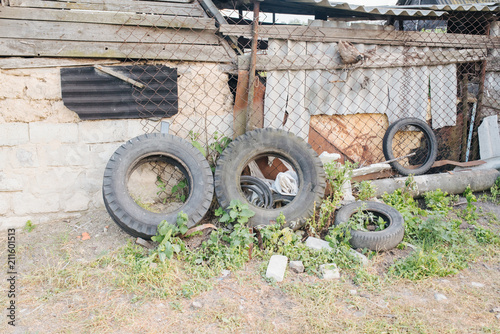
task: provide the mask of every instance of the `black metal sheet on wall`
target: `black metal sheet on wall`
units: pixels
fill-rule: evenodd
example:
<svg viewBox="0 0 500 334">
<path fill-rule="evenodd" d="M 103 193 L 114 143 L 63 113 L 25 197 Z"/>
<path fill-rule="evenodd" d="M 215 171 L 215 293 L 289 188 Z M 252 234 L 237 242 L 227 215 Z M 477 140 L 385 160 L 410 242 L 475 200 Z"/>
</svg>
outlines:
<svg viewBox="0 0 500 334">
<path fill-rule="evenodd" d="M 145 88 L 140 88 L 114 76 L 103 72 L 94 67 L 61 68 L 61 76 L 62 98 L 65 106 L 78 114 L 81 119 L 89 120 L 96 119 L 114 119 L 160 117 L 170 117 L 177 114 L 178 108 L 177 69 L 159 65 L 136 65 L 132 66 L 116 66 L 104 67 L 143 84 Z"/>
</svg>

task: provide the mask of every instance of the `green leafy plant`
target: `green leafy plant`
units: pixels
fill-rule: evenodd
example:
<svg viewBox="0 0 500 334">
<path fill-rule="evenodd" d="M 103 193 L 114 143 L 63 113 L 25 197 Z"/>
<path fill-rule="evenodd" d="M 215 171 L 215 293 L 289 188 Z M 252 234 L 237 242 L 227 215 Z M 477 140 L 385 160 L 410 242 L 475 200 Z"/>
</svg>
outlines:
<svg viewBox="0 0 500 334">
<path fill-rule="evenodd" d="M 324 168 L 326 175 L 327 180 L 331 187 L 332 195 L 334 199 L 341 198 L 343 195 L 342 191 L 342 187 L 346 181 L 350 180 L 352 176 L 352 172 L 358 165 L 358 163 L 351 163 L 347 160 L 344 165 L 338 162 L 334 161 L 325 164 Z"/>
<path fill-rule="evenodd" d="M 200 134 L 190 131 L 189 135 L 192 145 L 198 149 L 208 160 L 213 172 L 215 171 L 215 167 L 218 159 L 220 155 L 227 146 L 233 140 L 217 131 L 214 132 L 212 140 L 209 144 L 207 139 L 206 145 L 204 146 L 199 140 Z M 205 149 L 205 146 L 208 147 Z"/>
<path fill-rule="evenodd" d="M 375 197 L 375 189 L 371 182 L 369 181 L 363 181 L 355 184 L 355 188 L 357 191 L 357 196 L 359 200 L 364 201 L 365 201 L 374 197 Z"/>
<path fill-rule="evenodd" d="M 30 233 L 31 232 L 35 229 L 36 226 L 33 224 L 31 220 L 27 220 L 24 227 L 23 228 L 26 232 Z"/>
<path fill-rule="evenodd" d="M 457 201 L 457 196 L 449 196 L 448 192 L 444 192 L 440 189 L 436 189 L 438 190 L 428 192 L 424 194 L 424 198 L 426 206 L 429 210 L 440 212 L 446 214 L 453 209 L 452 204 Z"/>
<path fill-rule="evenodd" d="M 183 179 L 180 181 L 175 185 L 174 185 L 171 190 L 173 196 L 174 195 L 177 200 L 184 202 L 186 201 L 187 179 Z"/>
<path fill-rule="evenodd" d="M 215 212 L 215 214 L 219 219 L 220 223 L 232 223 L 236 222 L 241 224 L 247 222 L 256 213 L 249 209 L 248 204 L 239 202 L 238 200 L 231 200 L 230 204 L 226 210 L 219 207 Z"/>
<path fill-rule="evenodd" d="M 477 198 L 476 197 L 473 193 L 471 189 L 470 185 L 468 185 L 464 192 L 463 196 L 466 198 L 467 203 L 466 207 L 462 212 L 462 216 L 464 220 L 470 223 L 474 222 L 478 219 L 478 215 L 476 211 L 476 207 L 473 203 L 477 202 Z"/>
<path fill-rule="evenodd" d="M 188 229 L 187 226 L 188 217 L 185 213 L 181 212 L 177 216 L 176 225 L 171 224 L 164 220 L 160 223 L 157 229 L 157 234 L 151 238 L 154 241 L 159 243 L 153 254 L 153 258 L 156 254 L 162 263 L 167 259 L 172 259 L 174 254 L 178 254 L 185 249 L 185 245 L 178 236 L 186 233 Z"/>
<path fill-rule="evenodd" d="M 348 222 L 348 226 L 355 230 L 368 231 L 380 231 L 386 228 L 387 223 L 382 217 L 376 216 L 373 212 L 365 210 L 367 209 L 363 205 L 360 209 L 351 216 Z"/>
</svg>

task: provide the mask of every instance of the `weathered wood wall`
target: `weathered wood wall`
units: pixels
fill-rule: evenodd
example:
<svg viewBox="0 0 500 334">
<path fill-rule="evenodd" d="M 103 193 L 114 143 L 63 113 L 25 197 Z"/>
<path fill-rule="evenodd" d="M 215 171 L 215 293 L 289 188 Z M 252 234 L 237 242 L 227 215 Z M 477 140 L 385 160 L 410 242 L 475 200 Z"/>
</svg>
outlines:
<svg viewBox="0 0 500 334">
<path fill-rule="evenodd" d="M 197 61 L 227 63 L 233 61 L 234 54 L 225 41 L 216 35 L 215 20 L 207 17 L 199 3 L 189 0 L 154 1 L 110 0 L 78 0 L 73 2 L 38 0 L 10 0 L 8 6 L 0 6 L 0 56 L 43 57 L 70 57 Z"/>
</svg>

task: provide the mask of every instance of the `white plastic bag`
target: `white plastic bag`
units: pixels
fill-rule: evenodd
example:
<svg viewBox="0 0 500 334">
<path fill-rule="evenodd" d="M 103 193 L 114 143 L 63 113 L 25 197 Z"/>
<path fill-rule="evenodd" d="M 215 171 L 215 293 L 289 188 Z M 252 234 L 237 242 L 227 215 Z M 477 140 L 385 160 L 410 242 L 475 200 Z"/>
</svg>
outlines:
<svg viewBox="0 0 500 334">
<path fill-rule="evenodd" d="M 273 184 L 273 190 L 283 195 L 287 195 L 294 196 L 298 193 L 298 178 L 296 172 L 288 170 L 287 172 L 279 172 Z"/>
</svg>

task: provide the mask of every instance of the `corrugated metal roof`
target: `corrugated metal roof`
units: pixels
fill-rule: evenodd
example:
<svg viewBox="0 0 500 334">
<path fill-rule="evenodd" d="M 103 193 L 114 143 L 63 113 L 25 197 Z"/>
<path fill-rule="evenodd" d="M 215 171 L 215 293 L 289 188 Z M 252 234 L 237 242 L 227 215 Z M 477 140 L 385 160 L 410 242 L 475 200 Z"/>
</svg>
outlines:
<svg viewBox="0 0 500 334">
<path fill-rule="evenodd" d="M 264 0 L 261 4 L 261 10 L 279 13 L 296 12 L 302 8 L 302 13 L 305 14 L 324 12 L 331 16 L 350 16 L 373 17 L 390 16 L 413 17 L 440 17 L 451 11 L 463 11 L 500 12 L 500 3 L 496 2 L 483 3 L 479 4 L 454 4 L 432 5 L 404 6 L 371 6 L 357 5 L 327 0 Z"/>
<path fill-rule="evenodd" d="M 308 3 L 312 5 L 340 10 L 344 10 L 375 15 L 392 16 L 427 17 L 440 17 L 450 11 L 470 11 L 493 12 L 498 12 L 500 9 L 499 3 L 468 4 L 466 5 L 461 4 L 431 5 L 396 6 L 371 6 L 355 5 L 347 3 L 341 3 L 324 0 L 302 0 L 301 3 Z M 287 2 L 298 2 L 291 0 L 287 0 Z"/>
<path fill-rule="evenodd" d="M 103 73 L 92 67 L 64 68 L 60 70 L 61 74 L 62 98 L 65 106 L 78 114 L 81 119 L 104 119 L 137 118 L 145 116 L 170 117 L 178 112 L 177 77 L 177 69 L 160 65 L 138 65 L 134 66 L 113 66 L 108 68 L 143 84 L 145 88 L 138 88 L 116 77 Z"/>
</svg>

